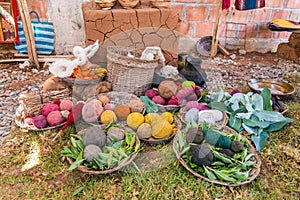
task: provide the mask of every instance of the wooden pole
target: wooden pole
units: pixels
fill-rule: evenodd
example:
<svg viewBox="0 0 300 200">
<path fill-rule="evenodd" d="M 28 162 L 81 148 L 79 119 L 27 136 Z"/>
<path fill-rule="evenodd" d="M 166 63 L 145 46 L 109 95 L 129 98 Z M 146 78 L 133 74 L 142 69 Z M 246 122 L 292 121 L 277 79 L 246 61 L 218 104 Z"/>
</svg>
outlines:
<svg viewBox="0 0 300 200">
<path fill-rule="evenodd" d="M 30 18 L 27 4 L 26 0 L 17 0 L 17 2 L 19 10 L 23 28 L 24 34 L 26 41 L 27 48 L 28 52 L 29 60 L 30 64 L 34 64 L 39 70 L 40 68 L 35 44 L 33 31 L 32 29 L 31 18 Z"/>
<path fill-rule="evenodd" d="M 214 31 L 212 39 L 212 44 L 211 48 L 210 57 L 214 57 L 217 53 L 218 45 L 218 37 L 219 27 L 221 23 L 222 9 L 222 0 L 219 0 L 218 9 L 218 13 L 214 29 Z"/>
</svg>

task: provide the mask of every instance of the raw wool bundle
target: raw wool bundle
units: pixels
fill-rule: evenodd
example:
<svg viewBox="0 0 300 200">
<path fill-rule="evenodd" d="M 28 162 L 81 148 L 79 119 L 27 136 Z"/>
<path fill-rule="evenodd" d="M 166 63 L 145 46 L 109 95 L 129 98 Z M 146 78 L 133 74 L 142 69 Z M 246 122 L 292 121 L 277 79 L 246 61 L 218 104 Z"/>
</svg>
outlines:
<svg viewBox="0 0 300 200">
<path fill-rule="evenodd" d="M 181 78 L 178 71 L 175 67 L 170 65 L 167 65 L 163 67 L 158 71 L 158 74 L 166 78 L 167 79 L 171 79 L 176 80 L 181 79 Z"/>
<path fill-rule="evenodd" d="M 83 48 L 79 46 L 75 46 L 73 49 L 73 54 L 76 58 L 73 60 L 64 59 L 60 59 L 52 63 L 53 64 L 49 67 L 49 71 L 55 76 L 62 78 L 64 78 L 72 75 L 73 71 L 74 70 L 76 66 L 82 66 L 89 65 L 86 67 L 92 66 L 89 60 L 89 59 L 98 51 L 99 47 L 98 39 L 95 43 L 85 48 Z"/>
</svg>

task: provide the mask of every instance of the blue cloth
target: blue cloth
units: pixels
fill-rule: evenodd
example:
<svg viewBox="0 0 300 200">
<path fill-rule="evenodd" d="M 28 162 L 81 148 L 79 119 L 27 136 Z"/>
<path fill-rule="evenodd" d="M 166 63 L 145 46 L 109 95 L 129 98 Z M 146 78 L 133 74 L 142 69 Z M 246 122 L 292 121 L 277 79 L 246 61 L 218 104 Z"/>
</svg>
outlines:
<svg viewBox="0 0 300 200">
<path fill-rule="evenodd" d="M 237 10 L 249 10 L 254 9 L 261 8 L 265 6 L 265 0 L 236 0 L 235 2 L 235 6 Z"/>
<path fill-rule="evenodd" d="M 32 21 L 32 27 L 34 35 L 34 38 L 36 45 L 37 54 L 46 55 L 48 55 L 52 53 L 54 49 L 54 37 L 55 37 L 53 25 L 51 22 L 41 22 L 39 18 L 37 13 L 34 11 L 37 16 L 38 21 Z M 20 42 L 17 42 L 15 45 L 16 50 L 21 53 L 27 53 L 27 47 L 24 33 L 22 23 L 21 21 L 18 21 L 18 32 L 20 40 Z"/>
</svg>

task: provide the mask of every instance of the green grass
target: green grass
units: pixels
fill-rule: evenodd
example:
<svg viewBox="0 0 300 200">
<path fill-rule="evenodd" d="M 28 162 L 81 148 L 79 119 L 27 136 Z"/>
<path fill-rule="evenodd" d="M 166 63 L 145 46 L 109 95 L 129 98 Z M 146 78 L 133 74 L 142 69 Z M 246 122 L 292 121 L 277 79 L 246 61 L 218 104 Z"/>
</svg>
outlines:
<svg viewBox="0 0 300 200">
<path fill-rule="evenodd" d="M 12 130 L 10 137 L 5 140 L 0 150 L 0 199 L 227 199 L 300 199 L 300 103 L 286 102 L 289 107 L 288 117 L 294 118 L 294 122 L 279 132 L 271 133 L 267 145 L 259 154 L 262 161 L 261 171 L 256 180 L 246 185 L 235 187 L 228 187 L 216 185 L 196 177 L 179 164 L 172 153 L 171 148 L 159 145 L 155 150 L 161 150 L 166 159 L 161 159 L 159 163 L 152 162 L 151 158 L 141 158 L 153 168 L 145 170 L 136 160 L 138 166 L 141 167 L 142 173 L 137 173 L 133 165 L 121 171 L 105 175 L 89 175 L 77 170 L 71 172 L 67 171 L 69 164 L 61 160 L 60 152 L 66 143 L 69 134 L 75 131 L 73 127 L 68 128 L 63 135 L 54 142 L 50 136 L 58 130 L 42 132 L 27 132 L 17 129 Z M 29 170 L 22 172 L 21 169 L 26 161 L 26 155 L 30 153 L 30 148 L 33 141 L 40 145 L 40 164 Z M 74 192 L 79 192 L 74 198 Z M 147 147 L 154 150 L 154 147 Z M 145 149 L 142 153 L 150 149 Z"/>
</svg>

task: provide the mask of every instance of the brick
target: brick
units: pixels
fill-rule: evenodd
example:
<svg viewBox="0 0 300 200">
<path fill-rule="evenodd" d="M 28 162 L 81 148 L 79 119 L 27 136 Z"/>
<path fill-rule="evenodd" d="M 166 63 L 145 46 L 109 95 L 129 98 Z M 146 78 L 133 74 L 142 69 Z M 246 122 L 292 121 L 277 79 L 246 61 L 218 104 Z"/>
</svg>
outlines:
<svg viewBox="0 0 300 200">
<path fill-rule="evenodd" d="M 274 30 L 273 36 L 274 38 L 279 39 L 286 39 L 290 37 L 291 33 L 292 32 L 275 32 Z"/>
<path fill-rule="evenodd" d="M 255 36 L 257 25 L 255 24 L 247 24 L 246 29 L 246 38 L 254 38 Z"/>
<path fill-rule="evenodd" d="M 221 23 L 219 27 L 219 37 L 221 38 L 225 38 L 226 36 L 226 23 Z"/>
<path fill-rule="evenodd" d="M 281 8 L 282 6 L 282 4 L 283 0 L 270 0 L 265 2 L 266 6 L 265 4 L 266 7 Z"/>
<path fill-rule="evenodd" d="M 272 31 L 268 29 L 268 27 L 264 25 L 260 25 L 259 27 L 258 25 L 258 32 L 257 37 L 260 38 L 272 38 L 273 34 L 273 33 Z"/>
<path fill-rule="evenodd" d="M 205 6 L 188 6 L 187 11 L 187 15 L 186 17 L 187 21 L 195 21 L 204 22 L 206 19 L 207 11 L 207 7 Z"/>
<path fill-rule="evenodd" d="M 265 22 L 269 21 L 270 14 L 270 10 L 268 9 L 256 9 L 252 11 L 252 17 L 251 21 L 254 22 Z"/>
<path fill-rule="evenodd" d="M 181 22 L 179 26 L 179 32 L 184 35 L 188 35 L 190 31 L 191 25 L 190 23 L 184 22 L 186 23 L 182 22 Z"/>
<path fill-rule="evenodd" d="M 272 17 L 271 16 L 271 21 L 275 19 L 288 19 L 290 14 L 290 11 L 286 10 L 273 10 Z"/>
<path fill-rule="evenodd" d="M 181 20 L 183 17 L 183 12 L 184 6 L 182 5 L 173 5 L 175 4 L 171 5 L 171 9 L 174 11 L 176 11 L 180 18 Z"/>
<path fill-rule="evenodd" d="M 288 19 L 294 21 L 299 22 L 300 20 L 300 10 L 295 11 L 297 10 L 293 11 L 291 11 L 290 19 Z"/>
<path fill-rule="evenodd" d="M 209 14 L 208 12 L 208 21 L 211 22 L 216 22 L 217 17 L 218 13 L 218 7 L 216 6 L 210 6 L 208 10 Z"/>
<path fill-rule="evenodd" d="M 42 18 L 47 18 L 47 14 L 46 16 L 48 9 L 48 1 L 46 0 L 32 0 L 28 2 L 28 7 L 29 11 L 32 10 L 36 10 L 38 13 L 41 19 Z M 33 17 L 35 15 L 32 15 L 32 19 Z"/>
<path fill-rule="evenodd" d="M 206 3 L 213 4 L 218 4 L 219 1 L 217 0 L 206 0 Z M 200 1 L 201 3 L 201 0 Z M 203 1 L 204 0 L 202 0 L 202 1 Z"/>
<path fill-rule="evenodd" d="M 195 27 L 196 29 L 196 35 L 194 36 L 198 37 L 209 36 L 213 34 L 214 23 L 196 23 Z"/>
<path fill-rule="evenodd" d="M 299 0 L 286 0 L 284 7 L 286 8 L 299 9 L 300 9 L 300 4 Z"/>
<path fill-rule="evenodd" d="M 239 11 L 237 10 L 233 12 L 232 11 L 231 18 L 231 19 L 227 21 L 231 22 L 240 23 L 245 23 L 249 22 L 251 12 L 252 12 L 251 10 L 245 11 Z"/>
<path fill-rule="evenodd" d="M 185 3 L 196 3 L 196 0 L 174 0 L 171 2 Z"/>
</svg>

